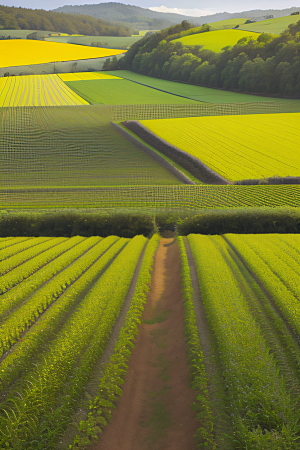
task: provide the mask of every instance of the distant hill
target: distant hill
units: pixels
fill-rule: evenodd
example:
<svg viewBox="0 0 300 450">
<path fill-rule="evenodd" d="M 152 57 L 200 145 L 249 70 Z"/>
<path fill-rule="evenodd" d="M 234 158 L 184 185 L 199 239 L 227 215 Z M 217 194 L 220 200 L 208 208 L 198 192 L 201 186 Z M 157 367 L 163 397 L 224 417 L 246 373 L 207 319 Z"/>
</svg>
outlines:
<svg viewBox="0 0 300 450">
<path fill-rule="evenodd" d="M 289 15 L 293 12 L 300 10 L 300 7 L 295 7 L 278 10 L 254 10 L 237 13 L 230 13 L 224 12 L 206 16 L 196 17 L 170 13 L 157 12 L 152 10 L 131 5 L 127 5 L 120 3 L 112 2 L 89 5 L 68 5 L 52 10 L 54 11 L 80 15 L 82 14 L 91 16 L 95 18 L 99 18 L 133 26 L 137 29 L 151 29 L 156 30 L 168 27 L 172 25 L 180 23 L 182 20 L 186 20 L 198 26 L 208 22 L 210 23 L 227 19 L 242 18 L 248 19 L 253 18 L 256 20 L 265 20 L 267 16 L 280 17 Z"/>
<path fill-rule="evenodd" d="M 63 14 L 51 11 L 39 10 L 35 10 L 24 8 L 9 7 L 0 5 L 0 36 L 1 34 L 1 29 L 6 30 L 31 30 L 54 31 L 72 34 L 79 34 L 95 36 L 131 36 L 134 30 L 129 24 L 123 25 L 109 22 L 95 17 L 70 14 Z"/>
</svg>

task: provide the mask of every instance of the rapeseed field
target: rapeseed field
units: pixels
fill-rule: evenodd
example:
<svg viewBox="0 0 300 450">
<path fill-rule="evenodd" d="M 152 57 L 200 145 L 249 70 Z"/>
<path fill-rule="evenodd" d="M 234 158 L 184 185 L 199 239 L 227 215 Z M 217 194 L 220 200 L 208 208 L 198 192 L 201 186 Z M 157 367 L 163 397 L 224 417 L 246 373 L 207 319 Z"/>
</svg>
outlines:
<svg viewBox="0 0 300 450">
<path fill-rule="evenodd" d="M 51 62 L 68 61 L 87 59 L 101 58 L 124 53 L 127 50 L 122 50 L 98 48 L 83 46 L 78 46 L 71 44 L 34 40 L 22 39 L 0 40 L 0 67 L 6 67 L 27 65 L 47 63 Z"/>
<path fill-rule="evenodd" d="M 263 178 L 274 176 L 299 176 L 300 168 L 299 150 L 300 146 L 300 133 L 299 129 L 300 113 L 279 113 L 277 114 L 263 114 L 216 116 L 181 118 L 177 119 L 145 120 L 140 122 L 158 136 L 184 151 L 196 157 L 212 169 L 230 181 Z"/>
<path fill-rule="evenodd" d="M 191 35 L 176 39 L 171 42 L 182 42 L 183 45 L 189 45 L 193 46 L 198 45 L 202 45 L 206 49 L 211 50 L 215 52 L 220 52 L 224 47 L 229 46 L 233 46 L 241 39 L 245 37 L 255 40 L 257 39 L 259 35 L 258 33 L 245 31 L 234 29 L 229 29 L 225 30 L 219 30 Z"/>
<path fill-rule="evenodd" d="M 0 78 L 0 107 L 31 106 L 51 106 L 74 105 L 86 105 L 90 104 L 73 91 L 55 74 L 50 75 L 35 75 L 8 77 Z"/>
</svg>

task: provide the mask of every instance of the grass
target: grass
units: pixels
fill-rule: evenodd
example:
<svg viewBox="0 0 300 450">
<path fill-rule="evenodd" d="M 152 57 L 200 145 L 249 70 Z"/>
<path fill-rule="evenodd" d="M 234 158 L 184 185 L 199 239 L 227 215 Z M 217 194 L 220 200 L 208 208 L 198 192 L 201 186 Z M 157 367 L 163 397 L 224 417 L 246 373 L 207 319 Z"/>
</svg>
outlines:
<svg viewBox="0 0 300 450">
<path fill-rule="evenodd" d="M 69 44 L 64 44 L 60 43 L 35 40 L 17 40 L 12 39 L 8 40 L 0 40 L 1 67 L 19 66 L 26 65 L 46 63 L 57 61 L 68 61 L 85 59 L 102 58 L 123 53 L 123 50 L 112 50 L 100 48 L 92 48 L 81 46 L 76 46 Z"/>
<path fill-rule="evenodd" d="M 104 73 L 98 72 L 77 72 L 75 73 L 68 73 L 58 74 L 59 78 L 65 82 L 70 81 L 96 80 L 105 79 L 120 79 L 122 78 L 118 77 Z"/>
<path fill-rule="evenodd" d="M 74 44 L 89 46 L 96 42 L 104 48 L 119 49 L 127 49 L 134 43 L 141 39 L 142 35 L 122 37 L 116 36 L 84 36 L 80 37 L 70 36 L 61 36 L 63 37 L 55 36 L 46 38 L 47 41 Z M 1 30 L 0 33 L 1 36 Z"/>
<path fill-rule="evenodd" d="M 265 178 L 273 176 L 299 176 L 300 170 L 299 152 L 300 136 L 298 125 L 300 118 L 299 112 L 289 114 L 264 114 L 254 115 L 195 117 L 191 118 L 175 119 L 148 120 L 140 122 L 156 135 L 182 150 L 187 152 L 196 157 L 223 177 L 231 181 L 256 178 Z"/>
<path fill-rule="evenodd" d="M 53 75 L 34 75 L 10 77 L 6 77 L 0 78 L 0 107 L 33 106 L 50 106 L 73 105 L 78 105 L 89 104 L 74 92 L 56 75 L 52 74 Z"/>
<path fill-rule="evenodd" d="M 210 24 L 211 30 L 218 30 L 229 29 L 234 27 L 237 25 L 242 26 L 240 25 L 244 24 L 247 19 L 245 18 L 231 18 L 233 19 L 228 19 L 210 23 L 208 23 L 209 26 Z"/>
<path fill-rule="evenodd" d="M 117 76 L 143 84 L 147 86 L 167 92 L 175 95 L 179 95 L 194 100 L 211 103 L 234 103 L 257 102 L 263 102 L 267 101 L 289 103 L 291 100 L 258 96 L 254 95 L 237 93 L 224 90 L 203 87 L 172 81 L 165 80 L 142 75 L 126 70 L 118 70 L 116 71 L 110 71 L 104 72 L 112 75 Z M 299 103 L 299 99 L 295 101 Z"/>
<path fill-rule="evenodd" d="M 66 82 L 67 85 L 79 95 L 90 103 L 95 104 L 100 103 L 114 105 L 141 104 L 190 104 L 195 103 L 195 100 L 180 97 L 156 90 L 154 90 L 149 87 L 140 85 L 124 79 L 117 80 L 104 80 L 76 81 Z"/>
<path fill-rule="evenodd" d="M 299 15 L 292 15 L 294 16 L 289 15 L 289 16 L 282 17 L 270 19 L 250 24 L 245 24 L 240 26 L 240 29 L 247 30 L 252 32 L 265 33 L 269 33 L 277 35 L 287 29 L 289 24 L 298 22 L 300 19 Z"/>
<path fill-rule="evenodd" d="M 202 45 L 206 49 L 216 52 L 221 52 L 224 47 L 229 46 L 233 46 L 241 39 L 245 37 L 250 37 L 255 40 L 260 34 L 248 31 L 239 30 L 230 30 L 219 30 L 203 33 L 196 34 L 188 36 L 173 40 L 172 42 L 180 42 L 184 45 L 191 45 L 189 46 Z"/>
</svg>

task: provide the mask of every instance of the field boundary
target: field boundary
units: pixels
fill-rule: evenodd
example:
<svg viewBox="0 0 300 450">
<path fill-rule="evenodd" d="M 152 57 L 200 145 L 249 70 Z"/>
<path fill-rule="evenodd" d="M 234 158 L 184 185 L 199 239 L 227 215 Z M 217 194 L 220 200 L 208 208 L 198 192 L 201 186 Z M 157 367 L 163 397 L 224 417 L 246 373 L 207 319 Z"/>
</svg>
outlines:
<svg viewBox="0 0 300 450">
<path fill-rule="evenodd" d="M 126 121 L 122 124 L 133 132 L 147 143 L 179 164 L 191 173 L 191 174 L 204 183 L 218 185 L 226 185 L 230 183 L 224 178 L 207 166 L 202 161 L 186 152 L 171 144 L 158 136 L 138 121 Z"/>
<path fill-rule="evenodd" d="M 119 133 L 131 142 L 138 148 L 150 156 L 155 160 L 161 165 L 173 174 L 177 179 L 185 184 L 194 185 L 195 183 L 166 160 L 161 156 L 142 143 L 137 139 L 127 132 L 116 123 L 110 122 L 113 127 L 116 128 Z"/>
</svg>

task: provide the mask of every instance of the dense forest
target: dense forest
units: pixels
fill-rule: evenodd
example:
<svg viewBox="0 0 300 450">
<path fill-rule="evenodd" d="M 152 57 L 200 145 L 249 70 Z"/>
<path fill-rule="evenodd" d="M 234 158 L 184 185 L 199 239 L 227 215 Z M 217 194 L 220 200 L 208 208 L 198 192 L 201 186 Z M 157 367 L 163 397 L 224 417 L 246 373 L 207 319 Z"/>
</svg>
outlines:
<svg viewBox="0 0 300 450">
<path fill-rule="evenodd" d="M 106 62 L 104 69 L 125 69 L 149 76 L 170 80 L 184 82 L 207 87 L 220 88 L 242 92 L 300 98 L 300 20 L 295 24 L 291 24 L 279 37 L 266 33 L 260 34 L 257 40 L 242 38 L 234 47 L 225 47 L 221 53 L 216 53 L 198 46 L 185 46 L 180 42 L 172 42 L 172 39 L 197 32 L 208 32 L 209 28 L 206 24 L 196 29 L 188 21 L 183 21 L 181 24 L 167 28 L 158 33 L 145 37 L 132 45 L 132 46 L 123 58 Z"/>
<path fill-rule="evenodd" d="M 113 23 L 103 20 L 94 18 L 89 16 L 69 14 L 46 11 L 42 9 L 38 10 L 26 9 L 28 8 L 0 6 L 0 29 L 8 29 L 14 30 L 18 29 L 35 30 L 54 31 L 72 34 L 79 34 L 95 36 L 131 36 L 134 31 L 131 27 Z"/>
</svg>

